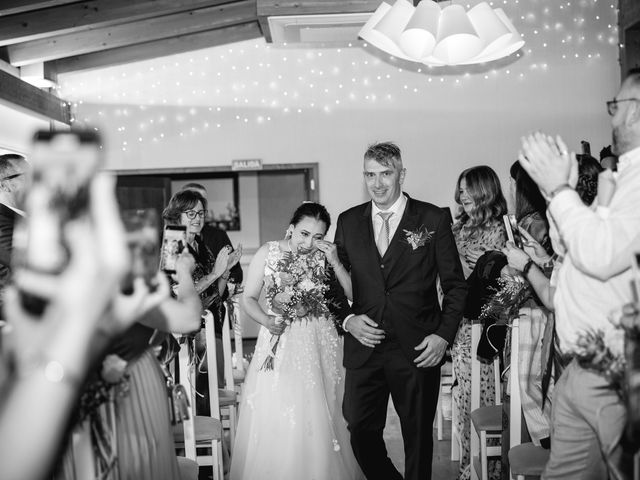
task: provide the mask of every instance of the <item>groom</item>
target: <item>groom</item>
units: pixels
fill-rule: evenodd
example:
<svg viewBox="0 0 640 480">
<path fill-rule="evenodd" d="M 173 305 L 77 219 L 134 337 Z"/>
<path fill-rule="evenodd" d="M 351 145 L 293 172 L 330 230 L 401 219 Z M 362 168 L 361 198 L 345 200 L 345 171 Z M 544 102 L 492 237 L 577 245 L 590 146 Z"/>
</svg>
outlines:
<svg viewBox="0 0 640 480">
<path fill-rule="evenodd" d="M 402 480 L 401 476 L 388 457 L 383 437 L 389 394 L 400 418 L 405 450 L 405 480 L 430 480 L 433 444 L 432 427 L 439 391 L 440 365 L 447 346 L 453 341 L 463 312 L 467 289 L 448 217 L 442 209 L 431 204 L 412 199 L 400 189 L 406 174 L 399 149 L 394 143 L 379 143 L 369 147 L 364 156 L 364 179 L 371 201 L 343 212 L 338 219 L 335 239 L 343 265 L 350 270 L 353 288 L 353 313 L 345 319 L 344 363 L 346 374 L 343 412 L 350 431 L 353 451 L 368 480 Z M 436 283 L 438 275 L 444 292 L 443 309 L 439 307 Z"/>
</svg>

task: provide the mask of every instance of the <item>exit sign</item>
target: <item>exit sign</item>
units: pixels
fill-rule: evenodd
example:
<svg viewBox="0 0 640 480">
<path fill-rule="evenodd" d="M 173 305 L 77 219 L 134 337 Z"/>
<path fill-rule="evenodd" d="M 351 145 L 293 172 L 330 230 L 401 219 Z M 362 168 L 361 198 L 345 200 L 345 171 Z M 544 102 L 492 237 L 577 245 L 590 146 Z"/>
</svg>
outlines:
<svg viewBox="0 0 640 480">
<path fill-rule="evenodd" d="M 231 165 L 233 171 L 242 170 L 262 170 L 263 166 L 262 165 L 262 160 L 258 159 L 243 159 L 241 160 L 232 160 L 232 167 Z"/>
</svg>

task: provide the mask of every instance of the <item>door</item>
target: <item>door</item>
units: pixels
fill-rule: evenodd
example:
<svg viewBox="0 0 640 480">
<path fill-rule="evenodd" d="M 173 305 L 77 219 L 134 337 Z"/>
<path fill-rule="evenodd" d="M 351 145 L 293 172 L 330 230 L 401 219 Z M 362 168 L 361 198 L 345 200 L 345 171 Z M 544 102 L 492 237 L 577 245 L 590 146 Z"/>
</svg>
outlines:
<svg viewBox="0 0 640 480">
<path fill-rule="evenodd" d="M 285 170 L 281 171 L 260 171 L 258 177 L 259 232 L 261 245 L 268 241 L 282 239 L 289 224 L 292 214 L 302 202 L 309 199 L 309 185 L 306 172 L 302 170 Z"/>
</svg>

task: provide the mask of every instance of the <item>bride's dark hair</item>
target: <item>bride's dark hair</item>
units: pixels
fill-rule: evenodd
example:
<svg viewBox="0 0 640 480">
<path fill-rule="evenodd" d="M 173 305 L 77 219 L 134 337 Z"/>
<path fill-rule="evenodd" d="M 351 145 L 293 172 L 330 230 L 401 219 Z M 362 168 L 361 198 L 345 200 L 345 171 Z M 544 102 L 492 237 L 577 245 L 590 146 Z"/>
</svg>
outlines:
<svg viewBox="0 0 640 480">
<path fill-rule="evenodd" d="M 304 218 L 309 217 L 325 223 L 326 231 L 329 230 L 331 223 L 330 215 L 324 206 L 318 203 L 312 202 L 303 202 L 295 211 L 289 223 L 291 225 L 296 225 Z"/>
</svg>

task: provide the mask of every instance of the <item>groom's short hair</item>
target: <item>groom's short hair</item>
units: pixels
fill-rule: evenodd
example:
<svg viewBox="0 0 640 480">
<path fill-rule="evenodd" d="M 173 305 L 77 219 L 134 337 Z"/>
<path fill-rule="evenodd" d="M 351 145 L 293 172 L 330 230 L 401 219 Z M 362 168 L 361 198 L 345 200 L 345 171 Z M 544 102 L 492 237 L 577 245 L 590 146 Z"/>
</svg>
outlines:
<svg viewBox="0 0 640 480">
<path fill-rule="evenodd" d="M 365 160 L 370 159 L 374 160 L 380 164 L 388 167 L 393 164 L 397 169 L 402 170 L 402 160 L 400 148 L 394 142 L 381 142 L 372 144 L 368 147 L 364 155 Z"/>
</svg>

